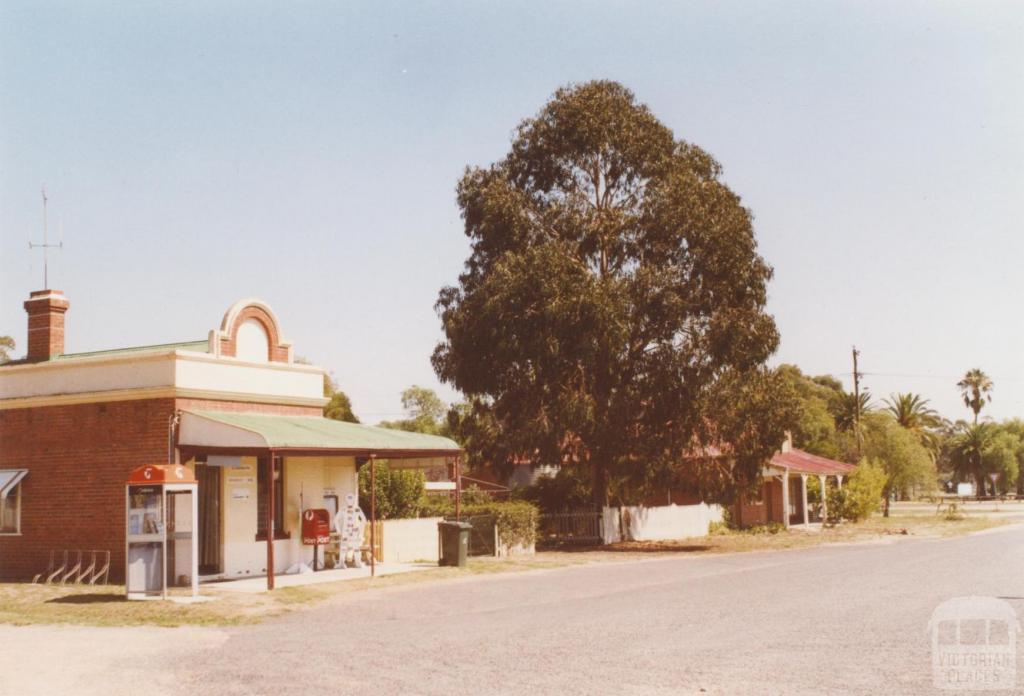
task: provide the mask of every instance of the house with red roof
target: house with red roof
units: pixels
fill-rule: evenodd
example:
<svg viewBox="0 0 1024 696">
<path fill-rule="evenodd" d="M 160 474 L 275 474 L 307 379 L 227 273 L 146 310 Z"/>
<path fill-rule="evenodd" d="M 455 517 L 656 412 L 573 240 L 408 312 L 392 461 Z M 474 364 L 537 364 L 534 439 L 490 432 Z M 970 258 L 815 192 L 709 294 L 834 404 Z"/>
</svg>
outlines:
<svg viewBox="0 0 1024 696">
<path fill-rule="evenodd" d="M 856 469 L 853 465 L 806 452 L 792 447 L 792 437 L 788 435 L 780 451 L 775 454 L 768 465 L 763 468 L 761 485 L 756 496 L 742 496 L 732 507 L 733 520 L 739 526 L 744 527 L 762 524 L 779 523 L 788 527 L 792 525 L 807 525 L 814 520 L 808 501 L 807 484 L 810 477 L 816 477 L 822 491 L 827 490 L 829 485 L 841 488 L 844 480 Z M 821 512 L 816 516 L 818 520 L 827 516 L 827 503 L 823 499 Z"/>
</svg>

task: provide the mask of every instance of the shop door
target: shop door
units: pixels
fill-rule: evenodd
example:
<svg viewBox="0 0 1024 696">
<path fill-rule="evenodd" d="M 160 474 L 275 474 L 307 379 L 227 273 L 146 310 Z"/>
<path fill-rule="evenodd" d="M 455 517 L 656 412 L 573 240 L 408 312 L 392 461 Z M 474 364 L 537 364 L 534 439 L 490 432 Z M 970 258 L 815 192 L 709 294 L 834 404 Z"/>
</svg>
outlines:
<svg viewBox="0 0 1024 696">
<path fill-rule="evenodd" d="M 222 468 L 217 466 L 209 466 L 201 463 L 196 465 L 196 477 L 198 484 L 198 518 L 199 535 L 198 546 L 199 556 L 198 563 L 200 575 L 215 575 L 222 572 Z"/>
</svg>

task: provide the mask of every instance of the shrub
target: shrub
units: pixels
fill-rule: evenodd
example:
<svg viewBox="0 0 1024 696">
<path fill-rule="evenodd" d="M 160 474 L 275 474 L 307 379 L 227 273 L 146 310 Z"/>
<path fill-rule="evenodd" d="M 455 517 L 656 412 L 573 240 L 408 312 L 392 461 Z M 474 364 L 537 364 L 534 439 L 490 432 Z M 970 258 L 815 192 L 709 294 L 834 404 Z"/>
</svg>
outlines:
<svg viewBox="0 0 1024 696">
<path fill-rule="evenodd" d="M 864 520 L 880 507 L 882 495 L 888 477 L 881 464 L 875 459 L 864 459 L 857 467 L 842 490 L 834 491 L 829 494 L 828 508 L 830 518 L 839 518 L 855 521 Z"/>
<path fill-rule="evenodd" d="M 724 521 L 721 522 L 713 521 L 709 525 L 708 534 L 712 536 L 723 536 L 732 534 L 734 531 L 728 523 Z"/>
<path fill-rule="evenodd" d="M 573 512 L 591 508 L 591 490 L 589 480 L 579 467 L 561 467 L 556 475 L 539 477 L 532 485 L 516 489 L 514 495 L 518 498 L 534 504 L 545 513 Z"/>
<path fill-rule="evenodd" d="M 535 505 L 522 501 L 513 501 L 509 502 L 493 502 L 480 504 L 464 505 L 461 511 L 464 517 L 489 515 L 494 516 L 499 536 L 503 544 L 530 546 L 536 542 L 538 518 L 538 510 Z"/>
<path fill-rule="evenodd" d="M 375 469 L 375 485 L 376 493 L 375 510 L 377 519 L 395 519 L 415 517 L 419 516 L 425 479 L 422 471 L 412 470 L 391 470 L 386 461 L 376 460 L 373 465 Z M 362 467 L 359 473 L 359 497 L 363 505 L 368 507 L 363 511 L 369 516 L 370 484 L 370 464 Z"/>
</svg>

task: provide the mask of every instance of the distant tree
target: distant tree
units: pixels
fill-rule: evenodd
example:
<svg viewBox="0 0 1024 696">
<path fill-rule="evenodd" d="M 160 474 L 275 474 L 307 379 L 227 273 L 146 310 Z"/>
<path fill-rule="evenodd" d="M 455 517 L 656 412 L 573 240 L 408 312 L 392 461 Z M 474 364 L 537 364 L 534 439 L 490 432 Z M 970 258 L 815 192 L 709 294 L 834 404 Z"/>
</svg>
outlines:
<svg viewBox="0 0 1024 696">
<path fill-rule="evenodd" d="M 1024 494 L 1024 477 L 1019 474 L 1024 471 L 1024 420 L 1018 419 L 1012 419 L 1001 422 L 1000 429 L 1009 433 L 1015 437 L 1018 444 L 1015 454 L 1018 467 L 1018 473 L 1016 491 L 1020 494 Z"/>
<path fill-rule="evenodd" d="M 356 423 L 360 422 L 353 411 L 350 399 L 344 392 L 339 389 L 337 384 L 329 372 L 323 371 L 323 395 L 330 399 L 323 409 L 324 417 L 335 420 Z M 309 360 L 301 356 L 297 356 L 293 361 L 299 364 L 308 365 L 312 364 Z"/>
<path fill-rule="evenodd" d="M 995 475 L 995 481 L 990 480 L 993 494 L 1004 493 L 1016 489 L 1019 474 L 1018 453 L 1021 448 L 1021 442 L 1014 434 L 998 427 L 982 453 L 982 467 L 985 477 Z"/>
<path fill-rule="evenodd" d="M 864 416 L 874 410 L 870 395 L 866 390 L 861 392 L 856 396 L 852 393 L 841 392 L 832 402 L 832 410 L 835 421 L 836 427 L 841 430 L 853 432 L 859 417 L 862 421 Z"/>
<path fill-rule="evenodd" d="M 330 419 L 354 423 L 359 423 L 360 421 L 353 411 L 351 402 L 347 394 L 340 390 L 331 376 L 326 373 L 324 375 L 324 395 L 331 400 L 324 407 L 324 416 Z"/>
<path fill-rule="evenodd" d="M 794 446 L 814 454 L 836 459 L 840 454 L 836 436 L 836 423 L 828 406 L 835 399 L 836 391 L 842 392 L 841 384 L 836 381 L 834 387 L 831 383 L 820 381 L 832 379 L 827 377 L 807 377 L 794 365 L 781 365 L 776 369 L 781 378 L 791 385 L 796 396 L 796 422 L 792 432 Z"/>
<path fill-rule="evenodd" d="M 884 515 L 889 516 L 889 501 L 894 493 L 903 492 L 919 487 L 934 488 L 936 480 L 936 468 L 932 457 L 914 434 L 897 424 L 895 420 L 883 413 L 873 413 L 864 418 L 864 441 L 863 450 L 866 457 L 879 463 L 886 474 Z"/>
<path fill-rule="evenodd" d="M 963 378 L 957 385 L 960 390 L 965 405 L 972 410 L 974 417 L 974 423 L 977 424 L 980 411 L 986 403 L 991 402 L 991 393 L 994 385 L 989 376 L 980 369 L 976 368 L 968 371 Z"/>
<path fill-rule="evenodd" d="M 379 423 L 380 427 L 430 434 L 448 434 L 447 413 L 448 407 L 433 390 L 414 385 L 402 392 L 401 401 L 408 418 L 397 421 L 386 421 Z"/>
<path fill-rule="evenodd" d="M 952 442 L 951 455 L 954 477 L 961 481 L 975 479 L 978 495 L 985 495 L 987 490 L 985 472 L 985 454 L 989 447 L 995 432 L 995 427 L 987 423 L 980 423 L 968 424 L 961 422 L 957 427 L 957 432 Z"/>
<path fill-rule="evenodd" d="M 928 407 L 928 400 L 915 393 L 897 393 L 884 400 L 886 404 L 885 410 L 891 415 L 898 424 L 914 434 L 933 455 L 937 452 L 939 445 L 939 430 L 943 424 L 943 420 L 935 410 Z"/>
<path fill-rule="evenodd" d="M 443 287 L 437 303 L 446 339 L 434 351 L 433 364 L 438 376 L 467 395 L 476 410 L 485 411 L 501 431 L 496 461 L 576 459 L 593 473 L 593 504 L 607 504 L 612 476 L 637 467 L 683 462 L 688 453 L 719 442 L 724 403 L 716 397 L 716 382 L 728 372 L 732 380 L 763 384 L 760 369 L 779 344 L 773 318 L 765 312 L 766 284 L 773 272 L 757 252 L 750 212 L 722 181 L 720 164 L 699 147 L 678 139 L 627 89 L 616 82 L 596 81 L 560 89 L 538 115 L 520 124 L 507 157 L 489 168 L 469 168 L 458 185 L 458 202 L 472 249 L 457 287 Z M 725 474 L 741 486 L 755 478 L 784 435 L 773 416 L 768 427 L 751 428 L 742 441 L 739 463 Z M 717 486 L 721 471 L 708 471 Z"/>
<path fill-rule="evenodd" d="M 10 336 L 0 336 L 0 364 L 8 362 L 11 358 L 11 353 L 15 348 L 15 340 Z"/>
</svg>

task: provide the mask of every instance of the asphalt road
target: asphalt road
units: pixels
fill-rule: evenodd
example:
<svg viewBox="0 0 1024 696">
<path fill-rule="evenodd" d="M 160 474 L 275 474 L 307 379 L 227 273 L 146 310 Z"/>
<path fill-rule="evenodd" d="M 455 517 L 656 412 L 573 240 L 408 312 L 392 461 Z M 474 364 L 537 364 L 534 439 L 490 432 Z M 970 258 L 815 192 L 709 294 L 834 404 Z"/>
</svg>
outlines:
<svg viewBox="0 0 1024 696">
<path fill-rule="evenodd" d="M 69 683 L 78 693 L 97 687 L 96 693 L 288 694 L 907 694 L 934 693 L 928 621 L 934 608 L 948 598 L 969 595 L 1003 597 L 1024 617 L 1024 528 L 1015 527 L 949 540 L 899 540 L 892 543 L 703 557 L 683 557 L 486 577 L 357 593 L 259 625 L 222 630 L 166 631 L 160 649 L 136 660 L 100 660 L 104 670 L 90 682 Z M 74 650 L 74 633 L 64 633 L 60 649 Z M 102 649 L 94 638 L 86 649 Z"/>
</svg>

